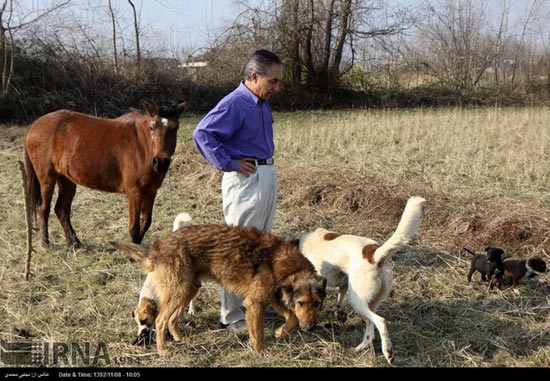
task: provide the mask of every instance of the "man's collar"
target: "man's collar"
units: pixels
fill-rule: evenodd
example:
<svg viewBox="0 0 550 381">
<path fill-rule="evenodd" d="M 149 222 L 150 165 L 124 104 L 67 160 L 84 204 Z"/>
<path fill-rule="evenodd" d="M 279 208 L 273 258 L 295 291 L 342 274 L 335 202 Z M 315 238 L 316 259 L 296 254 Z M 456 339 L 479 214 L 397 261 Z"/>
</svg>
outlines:
<svg viewBox="0 0 550 381">
<path fill-rule="evenodd" d="M 256 104 L 261 104 L 266 101 L 261 99 L 251 90 L 247 87 L 244 81 L 241 81 L 239 88 L 241 88 L 241 91 L 249 95 L 252 101 Z"/>
</svg>

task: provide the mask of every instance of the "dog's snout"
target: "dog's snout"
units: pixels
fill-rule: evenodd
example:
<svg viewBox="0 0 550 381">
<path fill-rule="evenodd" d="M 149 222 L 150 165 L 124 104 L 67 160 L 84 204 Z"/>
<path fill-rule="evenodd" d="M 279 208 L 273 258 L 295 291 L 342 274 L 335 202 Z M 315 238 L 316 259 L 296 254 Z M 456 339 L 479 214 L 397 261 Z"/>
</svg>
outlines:
<svg viewBox="0 0 550 381">
<path fill-rule="evenodd" d="M 305 326 L 300 328 L 302 329 L 302 330 L 306 332 L 310 332 L 314 330 L 315 325 L 313 324 L 308 324 Z"/>
</svg>

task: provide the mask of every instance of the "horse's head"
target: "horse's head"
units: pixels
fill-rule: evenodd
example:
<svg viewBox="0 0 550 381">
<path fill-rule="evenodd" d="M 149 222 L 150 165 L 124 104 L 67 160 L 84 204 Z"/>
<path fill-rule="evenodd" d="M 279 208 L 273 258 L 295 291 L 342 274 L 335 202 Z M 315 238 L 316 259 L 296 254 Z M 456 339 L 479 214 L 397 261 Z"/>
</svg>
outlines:
<svg viewBox="0 0 550 381">
<path fill-rule="evenodd" d="M 150 131 L 153 150 L 153 154 L 152 165 L 154 170 L 159 173 L 166 173 L 170 165 L 171 157 L 175 151 L 177 136 L 177 132 L 179 125 L 179 117 L 186 107 L 186 101 L 176 105 L 155 105 L 143 100 L 143 105 L 147 111 L 150 117 L 149 127 Z"/>
</svg>

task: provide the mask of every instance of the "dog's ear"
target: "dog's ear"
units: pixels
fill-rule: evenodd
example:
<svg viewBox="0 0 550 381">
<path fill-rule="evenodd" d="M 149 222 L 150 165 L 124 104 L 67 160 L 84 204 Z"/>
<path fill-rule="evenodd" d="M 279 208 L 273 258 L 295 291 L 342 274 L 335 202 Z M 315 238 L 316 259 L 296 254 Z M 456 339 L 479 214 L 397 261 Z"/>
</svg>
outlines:
<svg viewBox="0 0 550 381">
<path fill-rule="evenodd" d="M 327 280 L 326 278 L 320 275 L 316 274 L 315 277 L 315 278 L 318 282 L 320 286 L 323 290 L 324 291 L 326 290 Z"/>
<path fill-rule="evenodd" d="M 299 247 L 300 240 L 299 238 L 296 238 L 294 239 L 289 240 L 286 242 L 292 246 Z"/>
<path fill-rule="evenodd" d="M 146 309 L 147 313 L 156 318 L 158 314 L 158 308 L 156 304 L 157 303 L 150 303 L 152 304 L 148 304 Z"/>
<path fill-rule="evenodd" d="M 293 284 L 295 280 L 295 275 L 290 275 L 292 276 L 287 277 L 284 281 L 277 285 L 275 289 L 275 295 L 277 300 L 287 307 L 291 306 L 292 302 L 293 294 Z"/>
<path fill-rule="evenodd" d="M 320 308 L 322 308 L 324 300 L 325 300 L 326 296 L 326 291 L 327 279 L 324 277 L 320 275 L 316 274 L 315 279 L 317 282 L 318 295 L 321 300 L 320 301 Z"/>
</svg>

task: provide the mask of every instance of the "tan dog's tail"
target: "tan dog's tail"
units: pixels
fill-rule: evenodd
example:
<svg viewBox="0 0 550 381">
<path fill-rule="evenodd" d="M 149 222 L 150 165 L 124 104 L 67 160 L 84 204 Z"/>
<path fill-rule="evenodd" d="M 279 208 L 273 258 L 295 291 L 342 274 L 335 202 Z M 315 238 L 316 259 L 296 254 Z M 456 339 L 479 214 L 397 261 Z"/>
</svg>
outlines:
<svg viewBox="0 0 550 381">
<path fill-rule="evenodd" d="M 173 225 L 173 231 L 175 231 L 179 229 L 189 222 L 192 221 L 192 217 L 187 213 L 183 212 L 183 213 L 178 214 L 174 220 Z"/>
<path fill-rule="evenodd" d="M 120 250 L 125 252 L 130 258 L 140 263 L 142 267 L 145 272 L 149 272 L 153 271 L 154 267 L 154 263 L 147 257 L 148 249 L 141 245 L 128 242 L 120 241 L 110 241 L 111 245 Z"/>
<path fill-rule="evenodd" d="M 406 205 L 397 228 L 391 237 L 381 246 L 375 251 L 374 258 L 374 263 L 378 263 L 384 259 L 388 258 L 396 251 L 413 240 L 418 232 L 422 213 L 422 205 L 426 200 L 419 196 L 414 196 L 409 198 Z"/>
</svg>

